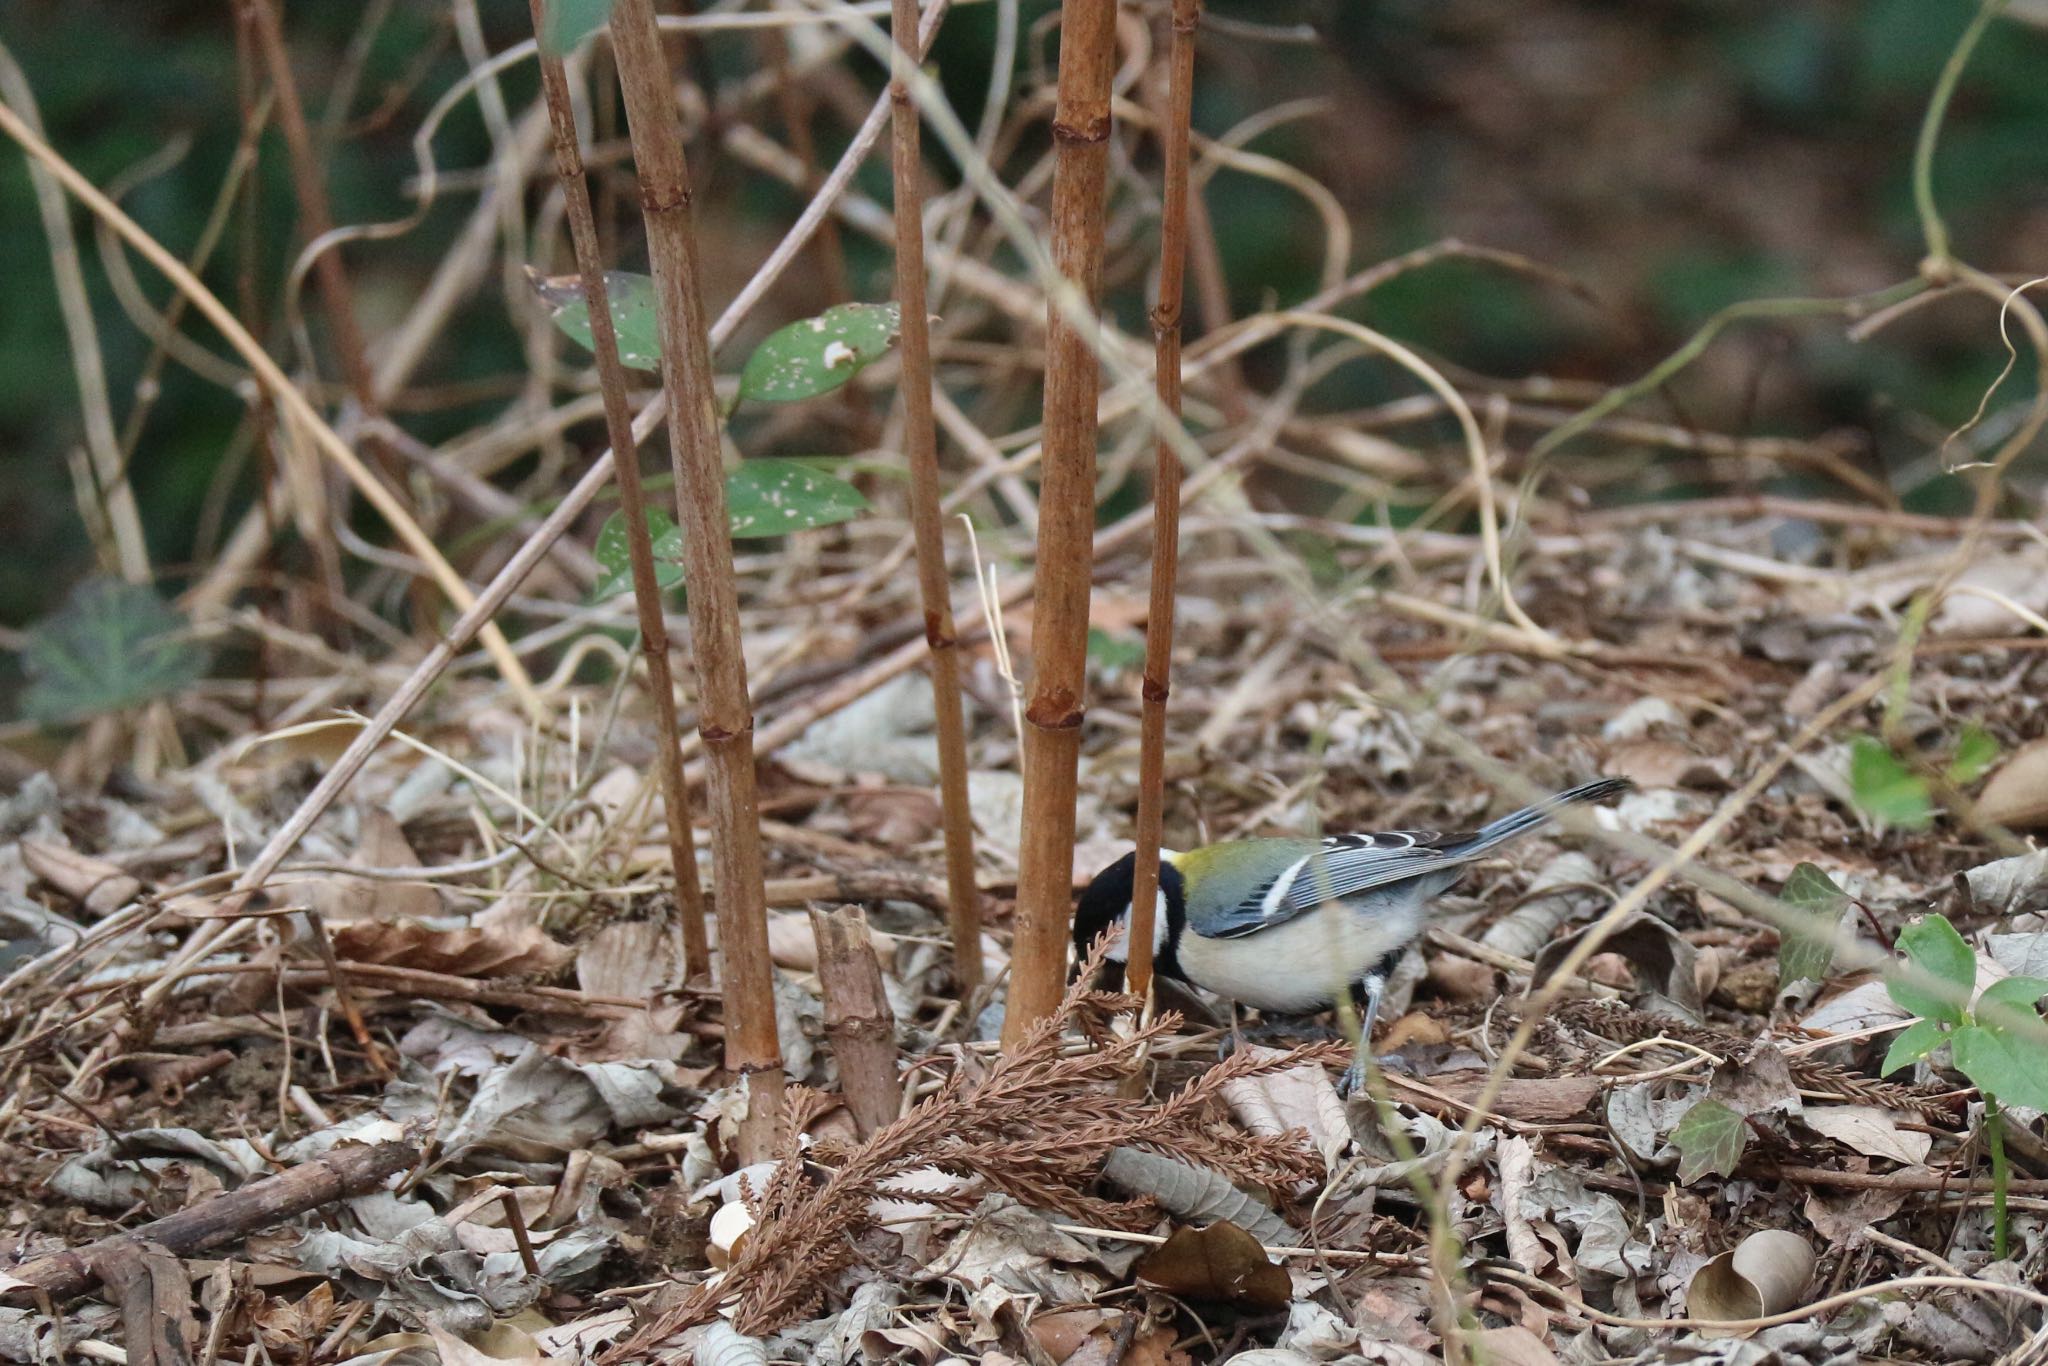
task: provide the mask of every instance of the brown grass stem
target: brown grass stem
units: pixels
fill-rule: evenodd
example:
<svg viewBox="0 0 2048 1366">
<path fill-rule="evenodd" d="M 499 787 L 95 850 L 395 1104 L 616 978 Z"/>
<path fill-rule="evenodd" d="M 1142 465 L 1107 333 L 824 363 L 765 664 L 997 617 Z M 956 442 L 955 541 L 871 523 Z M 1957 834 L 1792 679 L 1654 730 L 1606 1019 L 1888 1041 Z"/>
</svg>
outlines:
<svg viewBox="0 0 2048 1366">
<path fill-rule="evenodd" d="M 1023 817 L 1011 983 L 1002 1039 L 1013 1048 L 1060 1000 L 1071 907 L 1077 766 L 1085 709 L 1085 674 L 1094 516 L 1099 364 L 1097 357 L 1106 182 L 1112 127 L 1109 96 L 1116 63 L 1116 0 L 1063 0 L 1054 133 L 1056 159 L 1050 221 L 1052 263 L 1059 276 L 1086 301 L 1088 317 L 1073 321 L 1055 299 L 1048 304 L 1040 520 L 1032 636 L 1033 676 L 1025 717 Z"/>
<path fill-rule="evenodd" d="M 896 43 L 890 88 L 897 294 L 900 305 L 901 394 L 904 408 L 904 443 L 911 478 L 910 499 L 919 586 L 934 694 L 955 984 L 963 1001 L 981 986 L 983 975 L 980 899 L 977 887 L 958 649 L 944 539 L 933 399 L 934 385 L 927 297 L 919 114 L 909 93 L 907 77 L 919 49 L 918 0 L 893 0 L 893 27 Z"/>
<path fill-rule="evenodd" d="M 625 370 L 620 359 L 605 281 L 596 223 L 582 159 L 569 81 L 561 58 L 547 52 L 544 44 L 540 61 L 544 94 L 554 135 L 554 150 L 572 244 L 582 280 L 624 522 L 626 528 L 642 652 L 648 672 L 648 690 L 657 728 L 659 778 L 662 790 L 670 856 L 675 879 L 681 970 L 686 979 L 710 972 L 705 903 L 695 852 L 691 805 L 683 773 L 668 637 L 654 562 Z M 530 0 L 536 34 L 544 30 L 545 0 Z"/>
<path fill-rule="evenodd" d="M 748 1103 L 738 1142 L 742 1162 L 758 1161 L 771 1154 L 780 1117 L 784 1079 L 774 1010 L 773 970 L 768 948 L 751 713 L 732 556 L 717 403 L 692 216 L 691 185 L 674 87 L 650 0 L 619 0 L 612 17 L 613 44 L 637 174 L 655 290 L 663 385 L 668 398 L 678 520 L 685 534 L 685 574 L 701 707 L 697 726 L 705 753 L 726 1027 L 726 1063 L 742 1078 Z"/>
<path fill-rule="evenodd" d="M 1149 994 L 1153 955 L 1153 932 L 1163 818 L 1166 725 L 1175 609 L 1182 471 L 1179 455 L 1162 431 L 1155 444 L 1152 555 L 1141 708 L 1141 747 L 1136 829 L 1136 847 L 1127 967 L 1129 989 L 1140 998 Z M 1201 14 L 1201 0 L 1173 0 L 1167 107 L 1162 124 L 1164 160 L 1158 299 L 1151 317 L 1155 331 L 1155 384 L 1160 407 L 1171 422 L 1181 416 L 1181 318 L 1189 234 L 1189 149 L 1195 38 Z"/>
</svg>

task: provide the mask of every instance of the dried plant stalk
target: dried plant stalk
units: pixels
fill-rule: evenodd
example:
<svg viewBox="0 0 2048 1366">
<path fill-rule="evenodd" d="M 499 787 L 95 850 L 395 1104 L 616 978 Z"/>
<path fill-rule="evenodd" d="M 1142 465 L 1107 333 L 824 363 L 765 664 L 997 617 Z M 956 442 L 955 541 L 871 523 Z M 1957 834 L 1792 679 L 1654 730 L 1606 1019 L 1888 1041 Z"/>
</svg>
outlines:
<svg viewBox="0 0 2048 1366">
<path fill-rule="evenodd" d="M 1048 306 L 1042 471 L 1032 639 L 1034 665 L 1023 752 L 1024 793 L 1012 975 L 1003 1034 L 1004 1047 L 1016 1047 L 1060 999 L 1071 910 L 1077 766 L 1085 706 L 1085 671 L 1093 533 L 1099 379 L 1095 310 L 1099 304 L 1117 0 L 1063 0 L 1054 132 L 1056 159 L 1050 223 L 1052 260 L 1061 277 L 1084 298 L 1089 317 L 1077 323 L 1053 300 Z"/>
<path fill-rule="evenodd" d="M 772 1149 L 785 1087 L 773 1003 L 773 971 L 768 948 L 753 750 L 753 730 L 731 549 L 714 382 L 692 225 L 690 181 L 676 99 L 650 0 L 619 0 L 612 14 L 613 43 L 643 207 L 661 347 L 661 373 L 668 398 L 678 517 L 685 534 L 685 576 L 701 705 L 698 726 L 704 749 L 719 929 L 727 1066 L 743 1078 L 748 1104 L 738 1143 L 743 1162 L 762 1160 Z"/>
<path fill-rule="evenodd" d="M 595 219 L 581 156 L 571 94 L 562 59 L 543 47 L 540 58 L 544 93 L 552 130 L 557 171 L 563 192 L 572 245 L 583 284 L 591 335 L 627 536 L 641 642 L 657 729 L 659 765 L 682 951 L 681 964 L 685 978 L 708 974 L 710 968 L 704 898 L 694 845 L 694 824 L 682 765 L 668 639 L 646 517 L 644 494 L 627 393 L 628 381 L 618 354 Z M 530 0 L 535 33 L 543 34 L 546 0 Z"/>
<path fill-rule="evenodd" d="M 919 48 L 918 0 L 893 0 L 894 59 L 890 86 L 895 245 L 906 450 L 911 478 L 910 498 L 918 575 L 934 691 L 947 874 L 949 923 L 954 943 L 955 986 L 964 1000 L 980 986 L 983 975 L 980 904 L 976 877 L 958 653 L 943 532 L 932 393 L 935 380 L 931 359 L 925 261 L 919 115 L 909 93 L 907 77 Z"/>
<path fill-rule="evenodd" d="M 897 1068 L 896 1018 L 890 1006 L 864 914 L 856 907 L 848 906 L 836 912 L 810 911 L 817 948 L 825 1027 L 838 1068 L 841 1094 L 864 1138 L 897 1118 L 903 1094 Z"/>
<path fill-rule="evenodd" d="M 1149 994 L 1153 965 L 1153 933 L 1162 827 L 1166 720 L 1175 612 L 1182 469 L 1179 457 L 1163 429 L 1156 442 L 1153 496 L 1153 546 L 1142 692 L 1140 770 L 1136 827 L 1136 847 L 1127 970 L 1130 989 L 1141 998 Z M 1173 0 L 1167 107 L 1163 121 L 1164 165 L 1158 300 L 1152 316 L 1155 333 L 1155 384 L 1164 422 L 1178 422 L 1181 411 L 1181 324 L 1189 219 L 1189 149 L 1195 36 L 1200 16 L 1200 0 Z"/>
</svg>

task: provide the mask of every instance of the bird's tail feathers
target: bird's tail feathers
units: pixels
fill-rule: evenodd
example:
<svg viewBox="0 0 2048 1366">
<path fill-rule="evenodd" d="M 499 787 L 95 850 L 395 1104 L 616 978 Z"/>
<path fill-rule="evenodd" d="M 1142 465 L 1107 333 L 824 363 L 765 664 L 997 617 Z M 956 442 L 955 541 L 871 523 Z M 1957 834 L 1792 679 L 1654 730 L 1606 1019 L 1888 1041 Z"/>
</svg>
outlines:
<svg viewBox="0 0 2048 1366">
<path fill-rule="evenodd" d="M 1549 822 L 1561 808 L 1572 805 L 1604 801 L 1632 790 L 1633 784 L 1627 779 L 1609 778 L 1583 784 L 1510 814 L 1480 829 L 1460 848 L 1459 853 L 1475 854 L 1527 833 Z"/>
</svg>

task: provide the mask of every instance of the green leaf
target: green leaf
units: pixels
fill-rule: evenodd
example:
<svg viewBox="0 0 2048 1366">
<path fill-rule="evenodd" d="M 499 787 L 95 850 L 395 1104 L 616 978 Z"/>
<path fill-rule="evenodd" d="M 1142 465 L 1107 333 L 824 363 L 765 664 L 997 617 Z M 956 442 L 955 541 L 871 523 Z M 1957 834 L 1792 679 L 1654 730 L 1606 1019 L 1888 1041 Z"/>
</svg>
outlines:
<svg viewBox="0 0 2048 1366">
<path fill-rule="evenodd" d="M 2048 979 L 2026 976 L 2014 976 L 2002 979 L 1986 987 L 1978 998 L 1973 1012 L 1981 1019 L 1988 1008 L 2036 1012 L 2041 999 L 2048 994 Z"/>
<path fill-rule="evenodd" d="M 900 316 L 898 305 L 853 303 L 836 306 L 813 318 L 786 325 L 766 338 L 748 359 L 740 377 L 739 397 L 764 402 L 785 402 L 817 396 L 840 387 L 869 364 L 886 354 L 896 335 Z"/>
<path fill-rule="evenodd" d="M 742 462 L 726 479 L 730 534 L 736 538 L 773 536 L 847 521 L 867 509 L 867 501 L 856 488 L 797 459 L 751 459 Z"/>
<path fill-rule="evenodd" d="M 1142 638 L 1121 634 L 1115 634 L 1096 627 L 1089 627 L 1086 650 L 1087 658 L 1106 673 L 1113 673 L 1143 665 L 1147 648 Z"/>
<path fill-rule="evenodd" d="M 539 35 L 542 48 L 549 56 L 561 56 L 571 50 L 585 37 L 608 22 L 614 0 L 548 0 L 543 27 Z"/>
<path fill-rule="evenodd" d="M 1881 1066 L 1880 1075 L 1887 1076 L 1900 1069 L 1925 1058 L 1948 1040 L 1947 1031 L 1939 1021 L 1922 1018 L 1894 1037 Z"/>
<path fill-rule="evenodd" d="M 1948 770 L 1949 781 L 1958 787 L 1970 785 L 1985 775 L 1997 764 L 2001 751 L 1998 742 L 1980 727 L 1972 724 L 1964 726 Z"/>
<path fill-rule="evenodd" d="M 601 528 L 592 555 L 606 572 L 591 592 L 591 601 L 600 602 L 633 588 L 629 543 L 624 512 L 613 513 Z M 652 546 L 657 586 L 665 592 L 682 581 L 683 533 L 671 518 L 659 509 L 649 508 L 644 512 Z"/>
<path fill-rule="evenodd" d="M 1791 913 L 1782 929 L 1779 956 L 1779 986 L 1781 991 L 1799 980 L 1823 981 L 1832 962 L 1835 932 L 1850 898 L 1818 866 L 1804 861 L 1796 866 L 1788 879 L 1781 900 Z"/>
<path fill-rule="evenodd" d="M 2048 1068 L 2043 1068 L 2042 1020 L 2030 1010 L 2019 1012 L 1999 1006 L 1977 1024 L 1956 1031 L 1952 1045 L 1956 1065 L 1984 1094 L 2001 1102 L 2048 1111 Z"/>
<path fill-rule="evenodd" d="M 1690 1108 L 1669 1136 L 1680 1153 L 1678 1173 L 1681 1183 L 1689 1184 L 1708 1174 L 1731 1175 L 1748 1143 L 1748 1126 L 1743 1116 L 1719 1100 L 1704 1099 Z"/>
<path fill-rule="evenodd" d="M 1901 932 L 1896 944 L 1910 966 L 1933 981 L 1915 980 L 1896 966 L 1887 977 L 1887 991 L 1895 1003 L 1915 1015 L 1959 1025 L 1965 1021 L 1965 1006 L 1972 994 L 1976 978 L 1975 954 L 1944 915 L 1932 914 L 1915 921 Z"/>
<path fill-rule="evenodd" d="M 659 367 L 660 343 L 654 304 L 654 283 L 649 276 L 622 272 L 606 272 L 604 276 L 608 303 L 622 364 L 649 371 Z M 529 271 L 529 279 L 540 298 L 551 310 L 551 319 L 560 330 L 588 350 L 592 347 L 588 306 L 580 276 L 542 277 Z"/>
<path fill-rule="evenodd" d="M 61 609 L 31 628 L 20 658 L 29 684 L 22 700 L 23 715 L 38 722 L 59 723 L 126 709 L 166 696 L 204 676 L 208 662 L 206 651 L 190 639 L 184 620 L 149 588 L 112 579 L 93 579 L 76 586 Z"/>
<path fill-rule="evenodd" d="M 1850 782 L 1855 804 L 1883 823 L 1905 829 L 1920 829 L 1931 823 L 1934 809 L 1924 780 L 1910 770 L 1888 747 L 1872 737 L 1858 736 L 1852 743 Z"/>
</svg>

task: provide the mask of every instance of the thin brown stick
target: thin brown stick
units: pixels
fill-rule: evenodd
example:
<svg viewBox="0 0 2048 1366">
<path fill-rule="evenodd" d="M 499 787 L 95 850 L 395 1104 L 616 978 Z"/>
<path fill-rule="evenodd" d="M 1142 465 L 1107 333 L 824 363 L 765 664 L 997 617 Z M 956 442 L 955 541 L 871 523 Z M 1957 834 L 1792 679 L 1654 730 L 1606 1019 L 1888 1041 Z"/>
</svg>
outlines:
<svg viewBox="0 0 2048 1366">
<path fill-rule="evenodd" d="M 81 1248 L 48 1254 L 9 1269 L 7 1293 L 39 1290 L 58 1300 L 84 1293 L 101 1282 L 100 1265 L 117 1249 L 151 1241 L 178 1256 L 190 1256 L 320 1206 L 369 1191 L 418 1160 L 418 1147 L 410 1142 L 393 1141 L 370 1146 L 341 1146 L 301 1165 L 210 1198 L 130 1232 L 112 1235 Z"/>
<path fill-rule="evenodd" d="M 748 1106 L 737 1143 L 743 1162 L 763 1161 L 773 1151 L 785 1083 L 775 1018 L 755 785 L 753 734 L 731 548 L 715 389 L 694 241 L 690 181 L 674 90 L 650 0 L 620 0 L 612 19 L 613 42 L 638 176 L 653 277 L 678 510 L 685 537 L 685 574 L 701 707 L 698 729 L 704 747 L 717 896 L 728 1067 L 743 1077 Z"/>
<path fill-rule="evenodd" d="M 320 159 L 314 147 L 290 61 L 275 0 L 242 0 L 263 55 L 275 95 L 278 126 L 285 139 L 304 239 L 312 243 L 327 236 L 334 226 Z M 381 417 L 365 341 L 356 314 L 353 292 L 338 249 L 321 250 L 313 265 L 335 353 L 348 387 L 368 418 Z M 401 471 L 395 456 L 385 443 L 371 435 L 364 443 L 387 478 L 396 482 Z"/>
<path fill-rule="evenodd" d="M 1127 966 L 1129 989 L 1141 998 L 1149 993 L 1153 955 L 1153 934 L 1162 829 L 1166 723 L 1174 623 L 1182 469 L 1178 454 L 1162 432 L 1156 443 L 1153 500 L 1153 545 L 1141 712 L 1141 747 L 1134 874 Z M 1201 14 L 1201 0 L 1174 0 L 1166 117 L 1164 121 L 1164 169 L 1158 304 L 1154 308 L 1156 389 L 1162 411 L 1176 424 L 1181 414 L 1181 321 L 1189 221 L 1189 148 L 1195 36 Z"/>
<path fill-rule="evenodd" d="M 863 1139 L 896 1119 L 903 1101 L 897 1066 L 896 1022 L 870 938 L 866 917 L 857 907 L 849 906 L 833 912 L 811 909 L 810 916 L 816 942 L 825 1027 L 838 1068 L 841 1094 Z"/>
<path fill-rule="evenodd" d="M 924 240 L 920 119 L 906 81 L 918 50 L 918 0 L 893 0 L 892 23 L 896 45 L 890 89 L 897 291 L 900 304 L 901 391 L 905 418 L 904 440 L 911 478 L 910 499 L 919 583 L 934 692 L 955 985 L 964 1000 L 982 984 L 981 914 L 976 876 L 958 652 L 946 560 L 937 459 Z"/>
<path fill-rule="evenodd" d="M 1093 537 L 1100 329 L 1093 316 L 1099 304 L 1111 115 L 1110 92 L 1116 61 L 1116 0 L 1062 0 L 1058 83 L 1053 132 L 1057 151 L 1050 221 L 1052 261 L 1065 286 L 1079 291 L 1089 315 L 1089 327 L 1077 327 L 1056 298 L 1048 303 L 1040 523 L 1032 639 L 1034 666 L 1023 751 L 1024 789 L 1012 977 L 1003 1032 L 1004 1046 L 1015 1048 L 1033 1024 L 1051 1013 L 1061 997 L 1071 905 L 1078 757 L 1085 710 L 1085 668 Z"/>
<path fill-rule="evenodd" d="M 652 549 L 625 371 L 619 357 L 592 205 L 582 160 L 571 94 L 563 61 L 543 45 L 540 64 L 572 244 L 582 280 L 627 539 L 642 648 L 657 731 L 658 757 L 685 979 L 710 973 L 705 901 L 695 853 L 692 810 L 683 773 L 668 638 Z M 530 0 L 536 35 L 543 32 L 546 0 Z"/>
</svg>

